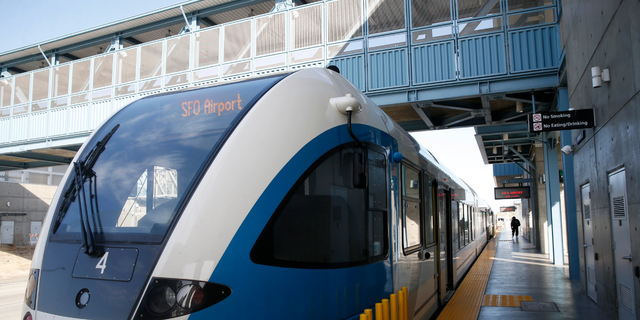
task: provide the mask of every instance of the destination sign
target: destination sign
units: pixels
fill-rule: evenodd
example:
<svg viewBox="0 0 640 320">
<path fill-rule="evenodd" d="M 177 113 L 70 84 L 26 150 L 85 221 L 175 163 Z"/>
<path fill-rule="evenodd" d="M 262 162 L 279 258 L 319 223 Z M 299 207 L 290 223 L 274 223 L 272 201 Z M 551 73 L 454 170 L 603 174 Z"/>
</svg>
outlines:
<svg viewBox="0 0 640 320">
<path fill-rule="evenodd" d="M 502 188 L 494 188 L 495 200 L 507 199 L 511 199 L 530 198 L 530 187 L 504 187 Z"/>
<path fill-rule="evenodd" d="M 583 109 L 581 110 L 575 110 L 559 112 L 540 113 L 530 114 L 528 116 L 528 129 L 530 133 L 549 131 L 554 131 L 580 129 L 591 128 L 595 127 L 595 118 L 593 109 Z"/>
</svg>

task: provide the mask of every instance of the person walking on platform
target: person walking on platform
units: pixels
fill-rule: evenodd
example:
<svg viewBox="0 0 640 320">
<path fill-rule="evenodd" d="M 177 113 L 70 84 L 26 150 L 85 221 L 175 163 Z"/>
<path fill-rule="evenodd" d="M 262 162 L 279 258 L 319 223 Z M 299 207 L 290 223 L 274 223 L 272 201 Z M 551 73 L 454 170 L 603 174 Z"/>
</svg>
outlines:
<svg viewBox="0 0 640 320">
<path fill-rule="evenodd" d="M 512 237 L 518 237 L 519 232 L 520 222 L 515 216 L 513 216 L 511 221 Z"/>
</svg>

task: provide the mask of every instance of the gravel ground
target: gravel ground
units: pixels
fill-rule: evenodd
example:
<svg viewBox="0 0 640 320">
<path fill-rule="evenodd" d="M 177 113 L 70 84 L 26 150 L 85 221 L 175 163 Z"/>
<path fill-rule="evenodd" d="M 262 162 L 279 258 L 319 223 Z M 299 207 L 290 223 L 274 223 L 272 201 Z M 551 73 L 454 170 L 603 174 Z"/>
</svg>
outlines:
<svg viewBox="0 0 640 320">
<path fill-rule="evenodd" d="M 0 280 L 19 278 L 27 278 L 29 274 L 31 264 L 31 260 L 34 252 L 35 246 L 27 247 L 17 247 L 10 245 L 2 245 L 0 248 Z"/>
</svg>

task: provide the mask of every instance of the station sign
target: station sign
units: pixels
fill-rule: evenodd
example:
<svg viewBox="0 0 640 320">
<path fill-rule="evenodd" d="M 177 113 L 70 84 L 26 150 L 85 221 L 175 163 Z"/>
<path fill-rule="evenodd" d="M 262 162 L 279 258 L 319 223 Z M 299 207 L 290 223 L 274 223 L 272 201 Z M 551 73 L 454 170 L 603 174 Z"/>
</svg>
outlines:
<svg viewBox="0 0 640 320">
<path fill-rule="evenodd" d="M 506 207 L 500 207 L 500 212 L 514 212 L 516 211 L 516 207 L 514 206 L 508 206 Z"/>
<path fill-rule="evenodd" d="M 504 187 L 502 188 L 494 188 L 494 193 L 496 201 L 497 200 L 507 199 L 511 199 L 530 198 L 530 187 Z"/>
<path fill-rule="evenodd" d="M 595 125 L 594 109 L 583 109 L 579 110 L 575 110 L 559 112 L 536 113 L 528 115 L 528 129 L 530 133 L 534 133 L 548 131 L 554 131 L 580 129 L 593 128 Z"/>
</svg>

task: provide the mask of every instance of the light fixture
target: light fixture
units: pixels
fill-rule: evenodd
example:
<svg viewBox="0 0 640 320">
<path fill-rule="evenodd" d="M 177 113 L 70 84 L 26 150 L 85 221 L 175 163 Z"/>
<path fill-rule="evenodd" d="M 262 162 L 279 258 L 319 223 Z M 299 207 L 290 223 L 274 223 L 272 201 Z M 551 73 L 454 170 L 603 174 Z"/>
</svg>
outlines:
<svg viewBox="0 0 640 320">
<path fill-rule="evenodd" d="M 6 204 L 8 208 L 9 207 L 10 207 L 11 204 L 9 200 Z"/>
<path fill-rule="evenodd" d="M 571 154 L 573 150 L 571 145 L 565 145 L 565 146 L 561 148 L 562 153 L 566 155 L 567 156 Z"/>
<path fill-rule="evenodd" d="M 497 154 L 497 146 L 493 146 L 493 154 Z"/>
<path fill-rule="evenodd" d="M 171 35 L 171 31 L 172 30 L 168 29 L 168 33 L 164 35 L 166 36 L 164 37 L 170 37 Z"/>
<path fill-rule="evenodd" d="M 610 80 L 610 74 L 609 69 L 603 69 L 602 72 L 602 81 L 605 82 L 609 82 Z"/>
<path fill-rule="evenodd" d="M 503 140 L 505 140 L 505 141 L 509 139 L 509 137 L 507 133 L 503 134 Z"/>
<path fill-rule="evenodd" d="M 523 112 L 523 102 L 519 101 L 517 101 L 516 104 L 516 112 L 521 113 Z"/>
<path fill-rule="evenodd" d="M 591 68 L 592 82 L 592 87 L 594 88 L 598 88 L 602 86 L 602 74 L 601 70 L 599 66 L 596 66 Z"/>
<path fill-rule="evenodd" d="M 521 153 L 522 151 L 522 146 L 520 145 L 517 146 L 517 151 Z"/>
<path fill-rule="evenodd" d="M 254 9 L 251 8 L 250 10 L 250 14 L 249 12 L 248 17 L 252 17 L 255 16 Z"/>
<path fill-rule="evenodd" d="M 99 47 L 99 49 L 97 53 L 98 54 L 99 54 L 103 53 L 102 49 L 103 51 L 102 47 Z"/>
</svg>

